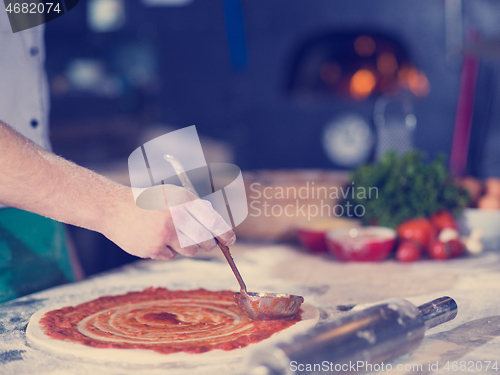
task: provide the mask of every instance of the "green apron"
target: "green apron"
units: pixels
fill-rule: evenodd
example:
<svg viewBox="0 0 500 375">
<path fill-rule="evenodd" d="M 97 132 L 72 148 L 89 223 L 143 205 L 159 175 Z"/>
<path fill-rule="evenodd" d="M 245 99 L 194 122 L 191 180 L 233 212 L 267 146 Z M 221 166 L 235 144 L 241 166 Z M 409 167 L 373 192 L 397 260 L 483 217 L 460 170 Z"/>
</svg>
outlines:
<svg viewBox="0 0 500 375">
<path fill-rule="evenodd" d="M 12 208 L 2 208 L 0 212 L 0 302 L 2 302 L 74 280 L 66 239 L 66 232 L 63 224 L 36 214 Z"/>
</svg>

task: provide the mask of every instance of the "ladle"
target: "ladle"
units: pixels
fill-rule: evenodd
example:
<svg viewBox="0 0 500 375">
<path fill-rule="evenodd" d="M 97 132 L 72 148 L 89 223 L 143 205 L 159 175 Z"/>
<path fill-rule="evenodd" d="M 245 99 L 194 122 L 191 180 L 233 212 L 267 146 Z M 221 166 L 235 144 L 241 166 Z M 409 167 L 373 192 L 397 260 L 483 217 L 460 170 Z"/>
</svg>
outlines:
<svg viewBox="0 0 500 375">
<path fill-rule="evenodd" d="M 233 260 L 228 247 L 221 243 L 215 236 L 214 238 L 230 266 L 240 286 L 240 292 L 235 293 L 235 300 L 240 309 L 253 320 L 267 320 L 280 319 L 290 317 L 296 314 L 305 299 L 301 296 L 287 294 L 269 293 L 260 293 L 248 292 L 245 284 Z M 196 196 L 199 197 L 184 170 L 180 162 L 174 157 L 170 155 L 164 155 L 164 158 L 171 164 L 179 178 L 184 188 L 185 188 Z"/>
</svg>

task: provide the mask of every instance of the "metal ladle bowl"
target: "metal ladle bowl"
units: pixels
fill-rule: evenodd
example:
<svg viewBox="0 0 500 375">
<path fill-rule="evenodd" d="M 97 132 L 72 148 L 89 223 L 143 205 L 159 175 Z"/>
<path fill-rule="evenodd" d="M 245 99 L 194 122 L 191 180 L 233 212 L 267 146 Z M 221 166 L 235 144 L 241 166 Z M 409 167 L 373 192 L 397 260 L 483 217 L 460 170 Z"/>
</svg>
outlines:
<svg viewBox="0 0 500 375">
<path fill-rule="evenodd" d="M 237 279 L 240 286 L 240 292 L 235 293 L 234 297 L 237 304 L 242 311 L 253 320 L 268 320 L 281 319 L 291 317 L 297 313 L 301 305 L 304 301 L 303 297 L 289 294 L 267 293 L 260 293 L 248 292 L 245 284 L 232 258 L 228 247 L 217 241 L 219 246 L 223 253 Z"/>
<path fill-rule="evenodd" d="M 240 309 L 253 320 L 269 320 L 280 319 L 295 316 L 304 300 L 305 299 L 301 296 L 287 294 L 267 293 L 253 293 L 242 290 L 239 292 L 235 293 L 235 300 Z"/>
<path fill-rule="evenodd" d="M 304 297 L 288 294 L 266 293 L 258 293 L 248 292 L 245 284 L 233 260 L 228 247 L 220 243 L 216 237 L 214 238 L 229 264 L 240 286 L 240 292 L 235 293 L 235 300 L 241 311 L 254 320 L 270 320 L 287 318 L 295 315 L 304 301 Z M 183 186 L 197 197 L 200 197 L 192 185 L 181 164 L 176 158 L 170 155 L 164 155 L 164 158 L 171 164 L 179 178 Z"/>
</svg>

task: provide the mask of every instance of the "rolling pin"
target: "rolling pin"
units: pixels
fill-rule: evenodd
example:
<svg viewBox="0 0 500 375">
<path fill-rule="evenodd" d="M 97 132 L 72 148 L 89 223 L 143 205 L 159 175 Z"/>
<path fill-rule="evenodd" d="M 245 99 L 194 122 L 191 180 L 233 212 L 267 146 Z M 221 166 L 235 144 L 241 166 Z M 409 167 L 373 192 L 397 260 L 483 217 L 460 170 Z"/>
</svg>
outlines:
<svg viewBox="0 0 500 375">
<path fill-rule="evenodd" d="M 442 297 L 417 307 L 405 299 L 391 299 L 356 312 L 351 312 L 333 321 L 315 327 L 304 334 L 295 336 L 291 341 L 284 342 L 260 349 L 251 354 L 247 362 L 246 375 L 267 375 L 359 373 L 380 371 L 383 363 L 416 349 L 422 341 L 426 330 L 451 320 L 457 315 L 457 304 L 451 297 Z"/>
</svg>

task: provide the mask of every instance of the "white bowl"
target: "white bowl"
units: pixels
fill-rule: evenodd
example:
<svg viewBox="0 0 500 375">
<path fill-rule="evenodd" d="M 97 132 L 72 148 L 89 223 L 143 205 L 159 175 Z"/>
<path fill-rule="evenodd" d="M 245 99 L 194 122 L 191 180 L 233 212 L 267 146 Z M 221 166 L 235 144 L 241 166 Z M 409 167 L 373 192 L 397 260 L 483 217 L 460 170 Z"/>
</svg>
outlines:
<svg viewBox="0 0 500 375">
<path fill-rule="evenodd" d="M 470 235 L 471 231 L 475 229 L 480 229 L 482 233 L 481 239 L 486 249 L 491 250 L 496 250 L 500 251 L 500 210 L 489 210 L 470 208 L 466 208 L 457 221 L 457 224 L 461 235 L 467 236 Z"/>
</svg>

